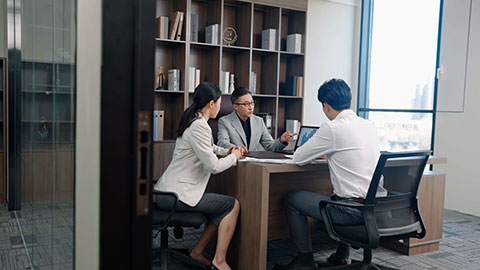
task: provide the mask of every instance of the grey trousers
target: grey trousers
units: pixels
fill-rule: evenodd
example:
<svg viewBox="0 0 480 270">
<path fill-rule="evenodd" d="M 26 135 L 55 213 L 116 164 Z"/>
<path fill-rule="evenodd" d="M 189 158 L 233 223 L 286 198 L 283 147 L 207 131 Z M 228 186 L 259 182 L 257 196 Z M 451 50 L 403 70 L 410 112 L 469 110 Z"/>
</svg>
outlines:
<svg viewBox="0 0 480 270">
<path fill-rule="evenodd" d="M 221 221 L 226 215 L 230 213 L 234 206 L 235 202 L 235 198 L 227 195 L 212 193 L 204 193 L 201 199 L 196 206 L 192 207 L 186 204 L 181 201 L 179 201 L 175 210 L 177 212 L 199 212 L 205 214 L 214 224 L 218 226 Z M 171 197 L 160 196 L 158 194 L 156 197 L 156 204 L 159 209 L 164 210 L 169 210 L 172 203 L 165 200 L 171 200 Z"/>
<path fill-rule="evenodd" d="M 325 200 L 331 200 L 331 195 L 320 194 L 304 191 L 290 191 L 284 198 L 284 204 L 286 208 L 286 212 L 290 230 L 290 235 L 294 245 L 294 248 L 299 252 L 305 253 L 312 252 L 312 246 L 309 227 L 307 217 L 308 216 L 321 221 L 322 219 L 319 208 L 320 201 Z M 361 224 L 362 220 L 361 213 L 357 210 L 341 207 L 334 207 L 329 211 L 333 223 L 341 225 L 346 225 Z"/>
</svg>

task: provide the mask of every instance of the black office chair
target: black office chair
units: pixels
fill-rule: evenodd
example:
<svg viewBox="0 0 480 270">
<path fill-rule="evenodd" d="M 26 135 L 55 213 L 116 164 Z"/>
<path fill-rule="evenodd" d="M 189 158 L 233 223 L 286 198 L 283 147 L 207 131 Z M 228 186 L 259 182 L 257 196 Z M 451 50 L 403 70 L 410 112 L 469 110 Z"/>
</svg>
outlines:
<svg viewBox="0 0 480 270">
<path fill-rule="evenodd" d="M 153 190 L 153 195 L 161 195 L 156 197 L 156 201 L 161 200 L 162 204 L 166 206 L 169 211 L 160 210 L 155 203 L 152 209 L 152 228 L 155 232 L 151 235 L 155 238 L 161 233 L 161 239 L 160 248 L 153 249 L 153 257 L 156 258 L 160 254 L 161 264 L 161 269 L 166 270 L 168 259 L 172 259 L 179 262 L 205 269 L 206 265 L 202 262 L 192 258 L 187 254 L 168 248 L 168 227 L 174 227 L 174 237 L 178 239 L 183 238 L 183 228 L 198 228 L 208 220 L 205 215 L 201 213 L 191 212 L 175 212 L 175 209 L 178 202 L 178 198 L 176 194 L 172 192 L 162 192 Z"/>
<path fill-rule="evenodd" d="M 372 249 L 376 248 L 381 241 L 394 241 L 411 237 L 424 238 L 426 231 L 418 207 L 418 201 L 417 192 L 423 172 L 431 151 L 413 151 L 398 153 L 383 153 L 380 157 L 370 184 L 367 196 L 363 204 L 353 203 L 346 201 L 321 201 L 319 205 L 322 216 L 324 222 L 319 222 L 320 229 L 326 231 L 330 237 L 338 242 L 349 244 L 355 248 L 363 248 L 363 262 L 353 262 L 349 265 L 333 267 L 329 269 L 394 269 L 372 263 Z M 363 224 L 345 226 L 332 223 L 328 210 L 335 206 L 343 206 L 358 209 L 363 215 Z M 384 186 L 388 192 L 387 197 L 376 197 L 377 189 L 383 174 Z"/>
</svg>

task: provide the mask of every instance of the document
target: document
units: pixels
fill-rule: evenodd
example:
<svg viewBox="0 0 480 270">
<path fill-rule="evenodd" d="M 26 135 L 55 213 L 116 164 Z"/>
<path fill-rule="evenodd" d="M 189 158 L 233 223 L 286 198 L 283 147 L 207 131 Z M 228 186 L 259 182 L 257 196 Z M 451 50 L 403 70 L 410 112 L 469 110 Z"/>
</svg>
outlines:
<svg viewBox="0 0 480 270">
<path fill-rule="evenodd" d="M 293 160 L 289 159 L 261 159 L 249 157 L 245 157 L 244 159 L 238 160 L 238 162 L 250 162 L 263 163 L 282 164 L 293 164 Z"/>
</svg>

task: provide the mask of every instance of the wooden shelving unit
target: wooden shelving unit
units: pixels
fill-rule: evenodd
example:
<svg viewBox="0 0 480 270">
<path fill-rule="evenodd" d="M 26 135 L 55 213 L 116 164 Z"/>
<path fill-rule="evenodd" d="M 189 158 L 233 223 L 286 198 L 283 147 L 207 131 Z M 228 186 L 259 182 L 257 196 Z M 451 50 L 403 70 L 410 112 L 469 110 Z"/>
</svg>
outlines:
<svg viewBox="0 0 480 270">
<path fill-rule="evenodd" d="M 23 141 L 22 143 L 24 151 L 41 150 L 47 150 L 51 148 L 53 144 L 58 144 L 55 148 L 67 148 L 73 150 L 74 138 L 74 65 L 69 63 L 53 63 L 30 60 L 23 60 L 22 88 L 22 135 Z"/>
<path fill-rule="evenodd" d="M 169 16 L 176 11 L 185 12 L 181 40 L 156 39 L 155 62 L 156 72 L 161 66 L 165 73 L 172 68 L 180 69 L 180 91 L 160 90 L 155 90 L 154 110 L 164 110 L 164 143 L 171 142 L 176 138 L 175 134 L 182 112 L 191 104 L 192 94 L 187 90 L 188 67 L 194 67 L 200 70 L 200 82 L 210 81 L 219 85 L 222 71 L 226 71 L 235 74 L 235 85 L 250 88 L 251 72 L 256 72 L 256 92 L 253 96 L 255 100 L 255 113 L 271 113 L 273 118 L 272 135 L 277 137 L 284 132 L 286 119 L 294 119 L 302 121 L 303 97 L 279 96 L 280 90 L 284 88 L 287 76 L 304 76 L 304 65 L 305 61 L 304 46 L 301 53 L 286 52 L 286 40 L 288 34 L 299 33 L 303 35 L 302 45 L 305 43 L 306 23 L 306 1 L 293 2 L 289 1 L 261 1 L 211 0 L 157 0 L 156 17 Z M 262 29 L 277 29 L 277 42 L 275 50 L 266 50 L 261 48 Z M 213 24 L 220 24 L 218 45 L 205 43 L 205 27 Z M 239 36 L 234 45 L 227 45 L 223 40 L 223 30 L 227 27 L 233 27 Z M 191 14 L 198 14 L 198 42 L 191 41 Z M 229 95 L 224 95 L 225 100 Z"/>
</svg>

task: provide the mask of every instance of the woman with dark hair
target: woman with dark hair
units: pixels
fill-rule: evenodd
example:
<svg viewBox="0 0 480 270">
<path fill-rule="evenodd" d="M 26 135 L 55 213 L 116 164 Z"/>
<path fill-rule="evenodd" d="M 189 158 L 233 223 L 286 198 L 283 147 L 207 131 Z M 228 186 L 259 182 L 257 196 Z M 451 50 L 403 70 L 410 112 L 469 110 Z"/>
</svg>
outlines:
<svg viewBox="0 0 480 270">
<path fill-rule="evenodd" d="M 217 174 L 235 165 L 238 159 L 242 157 L 243 149 L 239 147 L 222 148 L 213 144 L 212 132 L 207 122 L 209 118 L 215 118 L 220 110 L 221 98 L 221 92 L 217 85 L 206 82 L 200 84 L 195 90 L 193 97 L 193 104 L 183 113 L 177 133 L 177 138 L 172 160 L 168 167 L 154 187 L 157 190 L 175 192 L 179 199 L 175 212 L 200 212 L 206 214 L 210 220 L 199 240 L 189 255 L 194 258 L 209 264 L 210 269 L 216 269 L 227 270 L 231 269 L 226 261 L 226 253 L 235 229 L 240 207 L 238 202 L 235 198 L 225 195 L 210 193 L 204 193 L 211 174 Z M 204 249 L 217 232 L 218 236 L 216 251 L 211 263 L 203 254 Z M 161 210 L 164 206 L 161 196 L 157 196 L 156 203 Z M 217 155 L 224 157 L 218 159 Z"/>
</svg>

